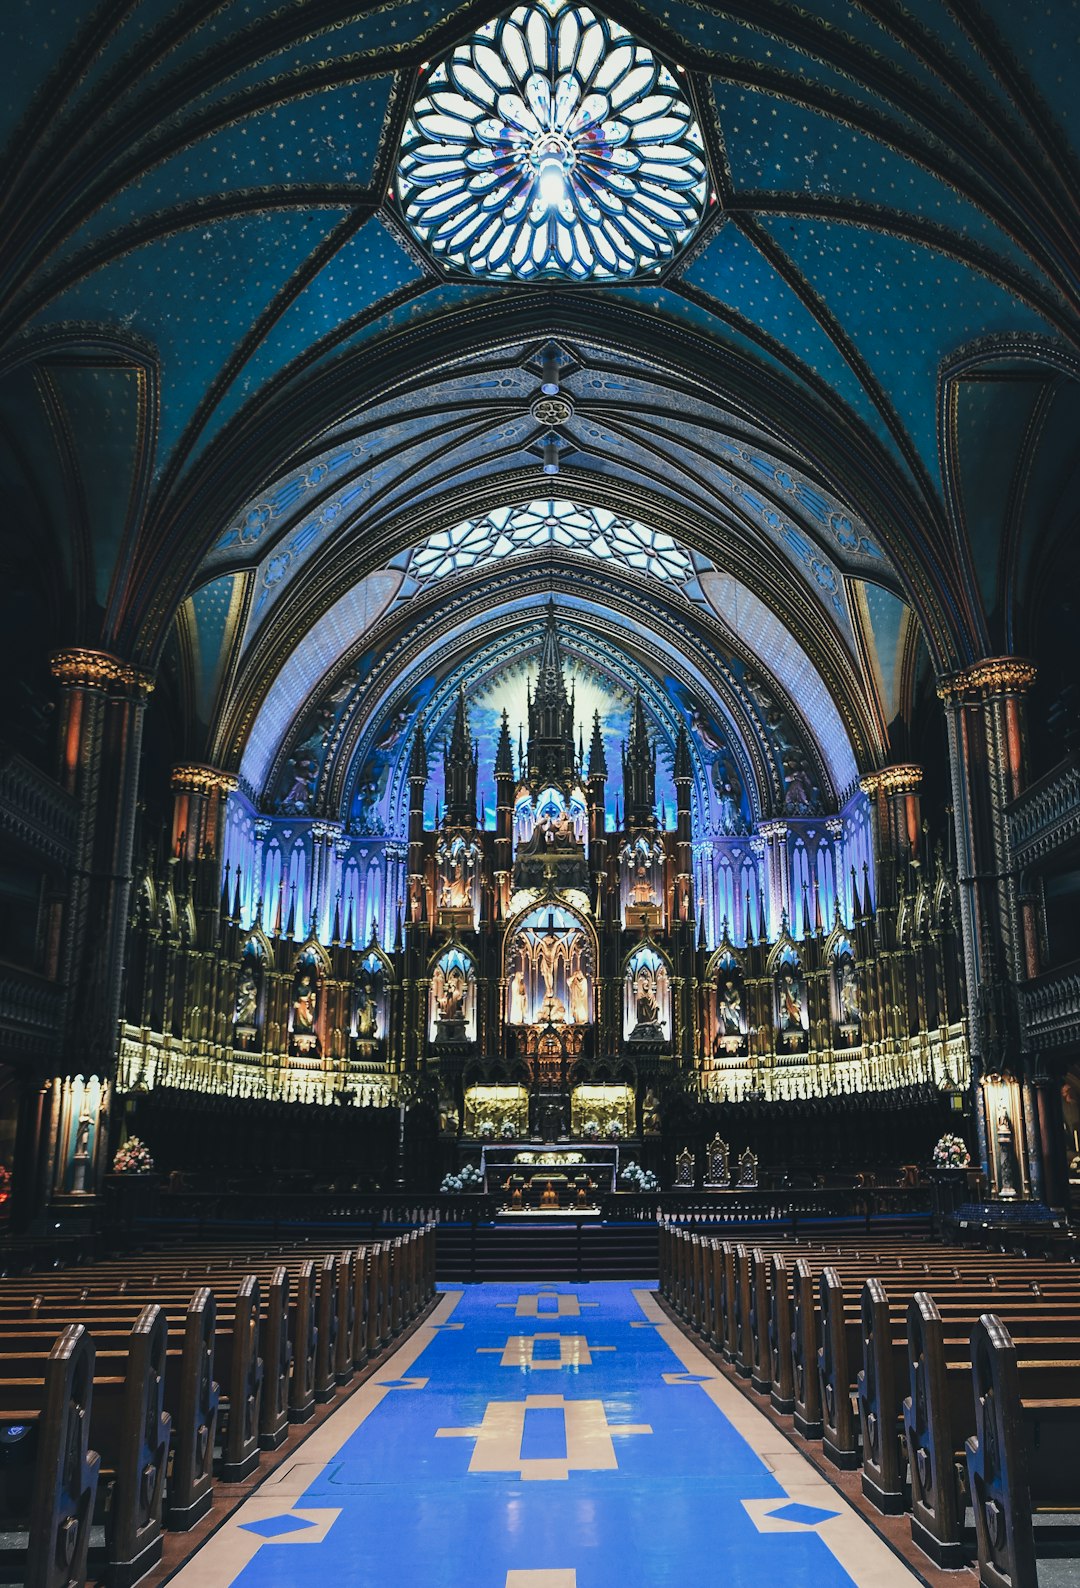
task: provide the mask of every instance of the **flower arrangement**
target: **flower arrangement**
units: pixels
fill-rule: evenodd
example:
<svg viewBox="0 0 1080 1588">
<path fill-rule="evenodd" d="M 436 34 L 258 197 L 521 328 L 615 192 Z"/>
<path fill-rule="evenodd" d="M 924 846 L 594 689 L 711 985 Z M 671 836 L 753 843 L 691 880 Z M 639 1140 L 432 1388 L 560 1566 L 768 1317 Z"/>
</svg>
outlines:
<svg viewBox="0 0 1080 1588">
<path fill-rule="evenodd" d="M 499 1132 L 501 1139 L 505 1141 L 510 1141 L 516 1139 L 518 1133 L 515 1121 L 509 1115 L 502 1120 Z"/>
<path fill-rule="evenodd" d="M 494 1139 L 495 1133 L 495 1126 L 493 1121 L 489 1119 L 484 1119 L 480 1123 L 477 1129 L 477 1136 L 484 1141 L 490 1141 Z"/>
<path fill-rule="evenodd" d="M 0 1164 L 0 1205 L 8 1200 L 10 1194 L 12 1177 L 11 1172 L 5 1165 Z"/>
<path fill-rule="evenodd" d="M 139 1137 L 132 1135 L 118 1151 L 113 1161 L 113 1174 L 146 1174 L 154 1171 L 154 1162 L 149 1150 Z"/>
<path fill-rule="evenodd" d="M 632 1191 L 654 1193 L 661 1189 L 659 1180 L 653 1172 L 642 1168 L 637 1162 L 631 1160 L 624 1167 L 620 1173 L 619 1180 L 625 1183 L 625 1188 Z"/>
<path fill-rule="evenodd" d="M 460 1194 L 481 1190 L 484 1176 L 476 1165 L 466 1164 L 456 1173 L 449 1173 L 443 1178 L 439 1189 L 441 1194 Z"/>
<path fill-rule="evenodd" d="M 598 1121 L 593 1117 L 583 1123 L 582 1134 L 585 1139 L 590 1141 L 594 1141 L 598 1139 L 600 1135 L 600 1129 Z"/>
<path fill-rule="evenodd" d="M 939 1140 L 933 1149 L 933 1165 L 939 1168 L 963 1168 L 969 1165 L 970 1159 L 967 1147 L 962 1137 L 955 1134 L 946 1133 Z"/>
<path fill-rule="evenodd" d="M 624 1134 L 624 1128 L 622 1123 L 618 1118 L 614 1118 L 609 1121 L 607 1132 L 609 1139 L 613 1141 L 617 1141 L 621 1140 Z"/>
</svg>

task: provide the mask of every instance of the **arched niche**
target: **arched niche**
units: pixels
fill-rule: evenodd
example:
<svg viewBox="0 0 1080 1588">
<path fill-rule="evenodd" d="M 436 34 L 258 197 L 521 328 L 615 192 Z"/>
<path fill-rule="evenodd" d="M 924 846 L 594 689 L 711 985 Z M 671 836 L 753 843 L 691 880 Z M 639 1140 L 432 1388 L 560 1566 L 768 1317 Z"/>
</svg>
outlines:
<svg viewBox="0 0 1080 1588">
<path fill-rule="evenodd" d="M 505 1021 L 514 1027 L 587 1026 L 595 1019 L 595 981 L 596 965 L 594 932 L 584 917 L 561 902 L 549 902 L 527 911 L 511 926 L 504 941 L 504 976 L 507 983 Z"/>
<path fill-rule="evenodd" d="M 629 1044 L 657 1048 L 669 1047 L 672 1035 L 672 1008 L 670 968 L 665 956 L 647 939 L 628 955 L 624 964 L 624 1038 Z"/>
</svg>

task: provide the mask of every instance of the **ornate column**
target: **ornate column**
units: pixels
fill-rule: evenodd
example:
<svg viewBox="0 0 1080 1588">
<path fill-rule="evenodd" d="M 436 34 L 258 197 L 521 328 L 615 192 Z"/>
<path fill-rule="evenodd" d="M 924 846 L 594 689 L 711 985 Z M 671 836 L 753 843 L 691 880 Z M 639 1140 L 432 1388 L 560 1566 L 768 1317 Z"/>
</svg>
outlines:
<svg viewBox="0 0 1080 1588">
<path fill-rule="evenodd" d="M 1019 657 L 987 658 L 938 681 L 938 695 L 945 702 L 951 767 L 965 976 L 968 999 L 970 1042 L 980 1154 L 989 1173 L 990 1157 L 981 1076 L 1010 1069 L 1021 1079 L 1024 1096 L 1024 1133 L 1033 1190 L 1037 1196 L 1043 1192 L 1041 1157 L 1036 1149 L 1037 1125 L 1029 1081 L 1024 1085 L 1023 1041 L 1017 986 L 1026 973 L 1018 876 L 1012 857 L 1006 814 L 1008 803 L 1022 791 L 1026 778 L 1025 697 L 1037 677 L 1034 664 Z"/>
<path fill-rule="evenodd" d="M 920 792 L 923 775 L 922 767 L 913 763 L 903 763 L 886 767 L 862 777 L 859 784 L 871 804 L 878 903 L 895 903 L 902 889 L 908 865 L 918 859 L 921 839 L 921 807 Z"/>
<path fill-rule="evenodd" d="M 311 907 L 309 919 L 303 923 L 305 934 L 313 919 L 320 940 L 329 938 L 333 905 L 335 847 L 337 840 L 343 836 L 343 825 L 339 822 L 323 820 L 313 824 L 311 830 Z"/>
<path fill-rule="evenodd" d="M 844 861 L 845 857 L 844 836 L 844 821 L 838 816 L 826 817 L 825 828 L 830 840 L 833 859 L 833 878 L 835 903 L 839 906 L 841 918 L 845 915 L 843 905 L 846 874 Z M 825 924 L 827 930 L 831 929 L 832 921 L 826 919 Z"/>
<path fill-rule="evenodd" d="M 775 940 L 781 929 L 781 914 L 786 913 L 790 932 L 794 935 L 795 927 L 792 918 L 791 885 L 787 841 L 789 828 L 784 820 L 769 820 L 758 824 L 757 834 L 764 843 L 764 866 L 769 920 L 767 926 L 759 922 L 759 932 L 765 931 L 770 940 Z"/>
<path fill-rule="evenodd" d="M 120 1007 L 120 988 L 132 866 L 132 850 L 144 707 L 154 683 L 152 675 L 105 652 L 79 648 L 60 651 L 51 658 L 51 671 L 60 684 L 59 737 L 59 781 L 80 802 L 80 828 L 62 955 L 64 979 L 68 987 L 64 1055 L 67 1066 L 87 1074 L 111 1075 L 116 1057 Z"/>
<path fill-rule="evenodd" d="M 196 763 L 180 763 L 173 768 L 171 782 L 174 798 L 172 841 L 172 855 L 192 862 L 206 855 L 218 856 L 224 829 L 224 808 L 226 796 L 238 787 L 238 777 L 210 766 Z"/>
</svg>

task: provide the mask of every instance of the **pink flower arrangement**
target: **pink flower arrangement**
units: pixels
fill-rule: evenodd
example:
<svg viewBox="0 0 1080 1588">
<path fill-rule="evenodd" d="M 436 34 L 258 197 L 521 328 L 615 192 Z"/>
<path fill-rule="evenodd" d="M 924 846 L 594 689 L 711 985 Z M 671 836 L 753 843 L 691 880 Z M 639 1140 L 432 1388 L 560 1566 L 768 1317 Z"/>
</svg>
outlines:
<svg viewBox="0 0 1080 1588">
<path fill-rule="evenodd" d="M 142 1174 L 154 1172 L 154 1161 L 146 1145 L 136 1136 L 131 1136 L 115 1155 L 112 1171 L 117 1174 Z"/>
</svg>

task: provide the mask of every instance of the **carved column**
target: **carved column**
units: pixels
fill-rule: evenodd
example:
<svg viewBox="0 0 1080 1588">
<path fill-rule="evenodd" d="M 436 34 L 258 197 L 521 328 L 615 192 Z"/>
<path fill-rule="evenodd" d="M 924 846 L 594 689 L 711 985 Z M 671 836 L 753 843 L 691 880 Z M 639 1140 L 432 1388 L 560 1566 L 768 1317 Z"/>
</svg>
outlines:
<svg viewBox="0 0 1080 1588">
<path fill-rule="evenodd" d="M 921 807 L 920 792 L 923 776 L 923 768 L 911 762 L 886 767 L 860 778 L 860 786 L 871 804 L 878 904 L 895 904 L 902 890 L 908 865 L 919 858 L 921 838 Z"/>
<path fill-rule="evenodd" d="M 759 933 L 766 931 L 770 940 L 775 941 L 781 930 L 781 916 L 786 914 L 790 931 L 794 937 L 795 925 L 792 918 L 791 883 L 787 841 L 789 828 L 785 822 L 779 819 L 758 823 L 757 835 L 764 842 L 764 866 L 769 919 L 767 927 L 759 922 Z"/>
<path fill-rule="evenodd" d="M 1036 677 L 1035 664 L 1018 657 L 988 658 L 938 681 L 938 694 L 946 704 L 957 850 L 957 870 L 979 1147 L 984 1166 L 989 1167 L 989 1152 L 980 1076 L 1010 1068 L 1021 1078 L 1024 1096 L 1025 1132 L 1032 1186 L 1037 1196 L 1043 1191 L 1040 1155 L 1035 1149 L 1037 1126 L 1030 1085 L 1023 1076 L 1022 1036 L 1017 986 L 1026 973 L 1018 876 L 1012 857 L 1006 814 L 1008 805 L 1023 789 L 1027 772 L 1024 700 Z"/>
<path fill-rule="evenodd" d="M 123 955 L 132 867 L 132 850 L 143 718 L 146 700 L 153 688 L 153 676 L 102 651 L 69 648 L 51 657 L 51 671 L 60 684 L 59 737 L 59 780 L 80 802 L 80 831 L 63 952 L 63 974 L 69 990 L 63 1055 L 68 1066 L 87 1074 L 111 1075 L 117 1052 Z"/>
</svg>

